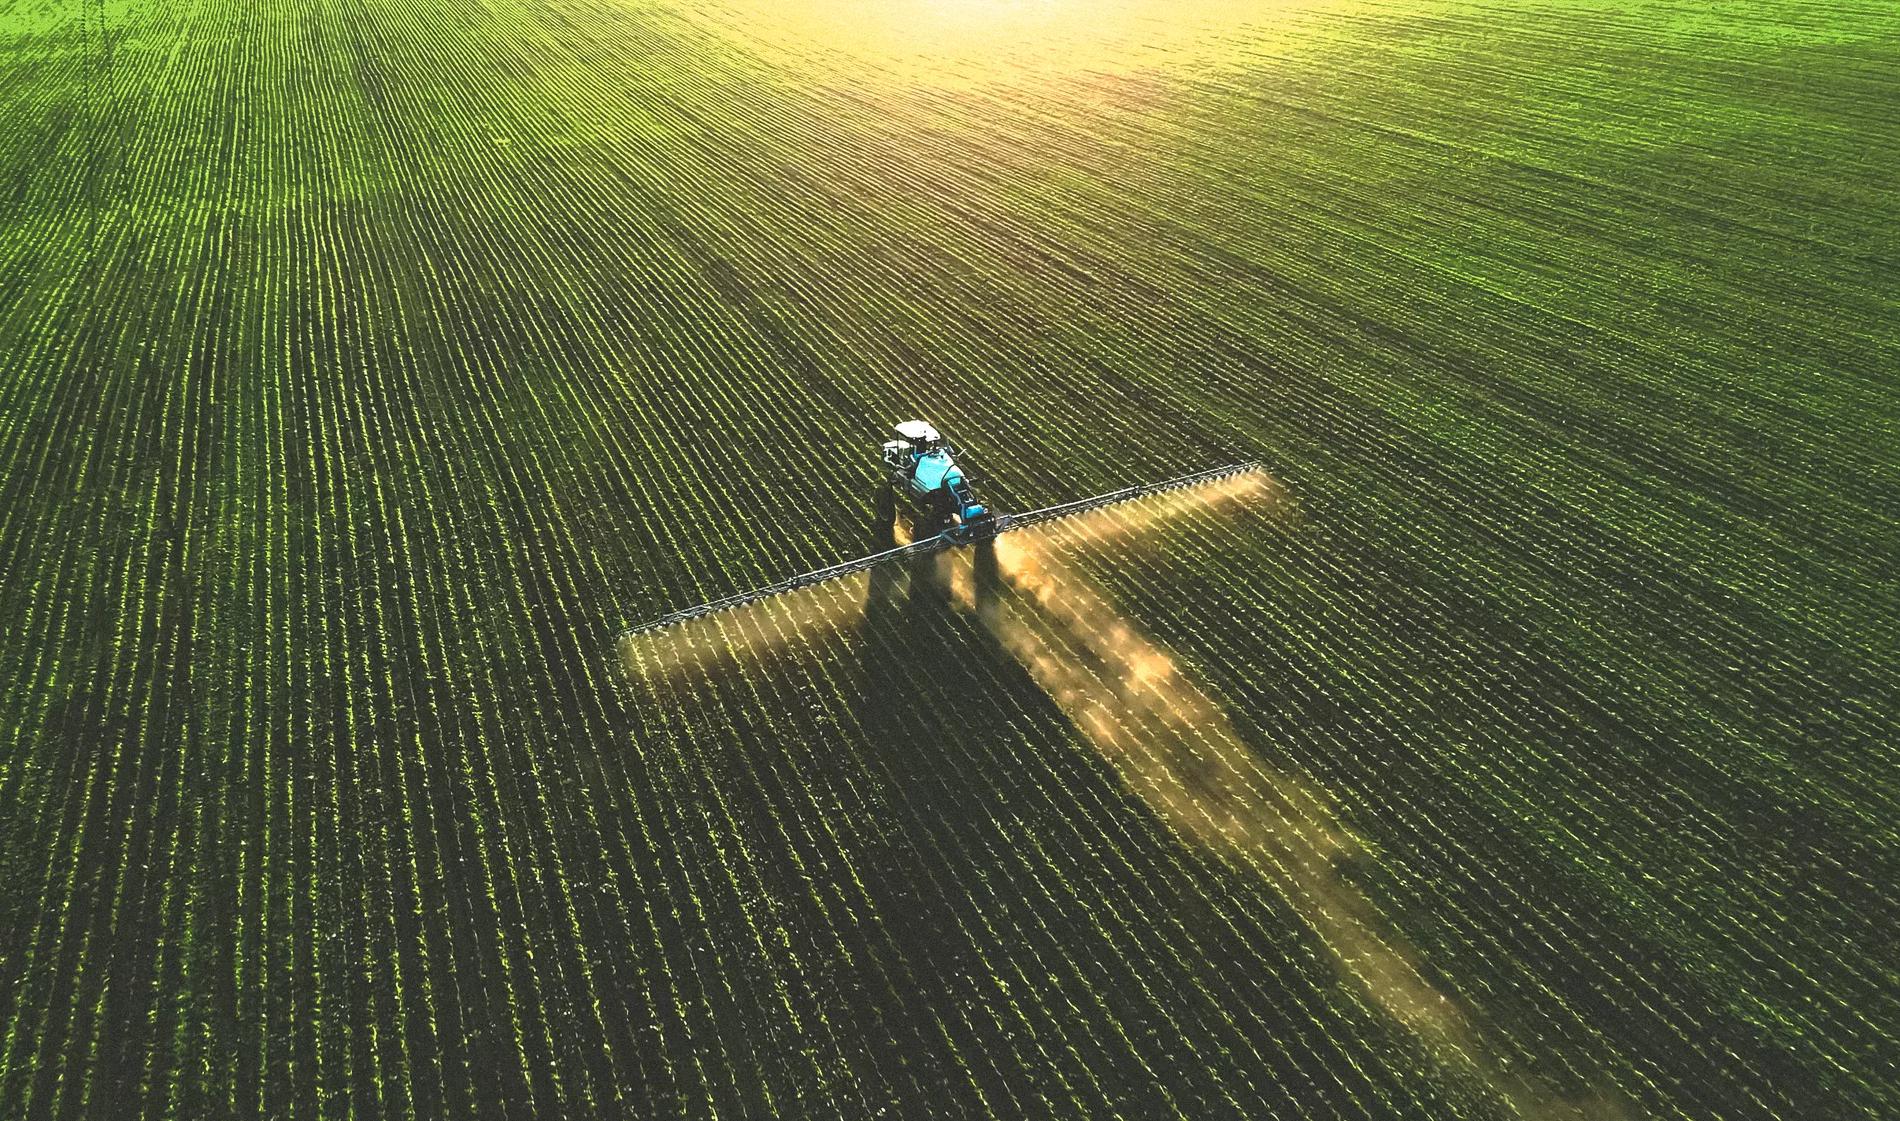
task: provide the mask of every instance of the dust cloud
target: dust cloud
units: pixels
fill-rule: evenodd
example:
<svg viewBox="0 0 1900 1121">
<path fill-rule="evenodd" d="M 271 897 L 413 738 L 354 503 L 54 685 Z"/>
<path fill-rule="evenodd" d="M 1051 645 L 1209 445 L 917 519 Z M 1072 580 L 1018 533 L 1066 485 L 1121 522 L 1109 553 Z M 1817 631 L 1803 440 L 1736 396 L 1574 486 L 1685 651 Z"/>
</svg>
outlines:
<svg viewBox="0 0 1900 1121">
<path fill-rule="evenodd" d="M 1340 874 L 1340 863 L 1364 850 L 1364 844 L 1340 822 L 1321 793 L 1299 777 L 1271 768 L 1246 746 L 1216 703 L 1182 671 L 1178 659 L 1117 611 L 1108 594 L 1058 553 L 1139 532 L 1191 509 L 1237 499 L 1268 509 L 1279 503 L 1278 487 L 1262 472 L 1103 510 L 999 537 L 991 560 L 966 549 L 934 558 L 937 575 L 959 607 L 976 615 L 1000 644 L 1022 663 L 1137 795 L 1177 834 L 1265 877 L 1317 934 L 1349 982 L 1446 1062 L 1467 1069 L 1526 1119 L 1615 1119 L 1628 1114 L 1608 1093 L 1570 1101 L 1509 1070 L 1461 1004 L 1426 980 L 1416 950 L 1386 924 L 1367 898 Z"/>
</svg>

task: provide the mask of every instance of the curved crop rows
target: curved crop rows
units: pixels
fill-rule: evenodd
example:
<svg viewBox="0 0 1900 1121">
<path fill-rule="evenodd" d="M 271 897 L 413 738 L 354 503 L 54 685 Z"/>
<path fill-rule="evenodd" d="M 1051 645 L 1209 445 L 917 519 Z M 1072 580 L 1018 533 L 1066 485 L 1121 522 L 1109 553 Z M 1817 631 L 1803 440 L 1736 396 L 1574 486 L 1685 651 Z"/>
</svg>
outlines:
<svg viewBox="0 0 1900 1121">
<path fill-rule="evenodd" d="M 879 4 L 372 0 L 0 1 L 0 889 L 0 1118 L 369 1117 L 1881 1118 L 1900 1112 L 1900 971 L 1889 927 L 1900 870 L 1900 516 L 1896 19 L 1888 4 L 1308 3 Z M 888 422 L 923 415 L 975 453 L 984 499 L 1017 511 L 1241 459 L 1270 465 L 1280 506 L 1162 496 L 915 569 L 883 569 L 720 616 L 632 657 L 614 641 L 628 624 L 867 552 L 883 540 L 871 452 Z"/>
</svg>

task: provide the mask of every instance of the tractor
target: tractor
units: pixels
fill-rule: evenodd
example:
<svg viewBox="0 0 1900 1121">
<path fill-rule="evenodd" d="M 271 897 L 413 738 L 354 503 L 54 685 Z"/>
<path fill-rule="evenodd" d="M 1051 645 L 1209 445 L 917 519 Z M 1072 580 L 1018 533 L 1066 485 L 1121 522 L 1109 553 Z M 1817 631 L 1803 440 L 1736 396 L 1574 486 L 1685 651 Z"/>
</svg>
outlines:
<svg viewBox="0 0 1900 1121">
<path fill-rule="evenodd" d="M 918 539 L 926 536 L 925 529 L 937 530 L 957 544 L 994 538 L 998 528 L 995 513 L 976 499 L 970 480 L 957 460 L 963 454 L 948 443 L 933 425 L 918 419 L 895 424 L 892 438 L 881 445 L 881 461 L 895 490 L 907 498 L 917 517 Z"/>
</svg>

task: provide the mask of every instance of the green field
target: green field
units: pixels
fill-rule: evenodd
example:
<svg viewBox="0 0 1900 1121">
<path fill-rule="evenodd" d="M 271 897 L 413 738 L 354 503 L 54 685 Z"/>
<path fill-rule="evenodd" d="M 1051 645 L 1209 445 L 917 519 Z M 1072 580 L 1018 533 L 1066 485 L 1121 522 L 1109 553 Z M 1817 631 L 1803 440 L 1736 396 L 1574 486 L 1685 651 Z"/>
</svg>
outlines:
<svg viewBox="0 0 1900 1121">
<path fill-rule="evenodd" d="M 0 1118 L 1678 1118 L 1881 1119 L 1900 1115 L 1900 11 L 1889 4 L 1134 0 L 406 0 L 0 1 Z M 615 643 L 631 623 L 868 551 L 882 534 L 872 453 L 890 421 L 926 416 L 977 455 L 992 502 L 1017 511 L 1229 461 L 1260 460 L 1270 501 L 1163 500 L 1023 534 L 988 572 L 966 554 L 794 596 L 682 637 L 664 666 Z"/>
</svg>

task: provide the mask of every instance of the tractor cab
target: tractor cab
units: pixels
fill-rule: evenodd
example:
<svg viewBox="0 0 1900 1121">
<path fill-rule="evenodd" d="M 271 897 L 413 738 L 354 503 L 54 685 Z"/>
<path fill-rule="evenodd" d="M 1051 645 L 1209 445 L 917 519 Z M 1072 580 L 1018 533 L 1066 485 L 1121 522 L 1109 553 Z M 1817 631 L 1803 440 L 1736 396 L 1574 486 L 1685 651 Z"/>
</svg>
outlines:
<svg viewBox="0 0 1900 1121">
<path fill-rule="evenodd" d="M 883 442 L 881 459 L 890 470 L 892 484 L 910 498 L 915 508 L 928 517 L 950 523 L 950 531 L 961 539 L 972 534 L 986 536 L 984 529 L 993 532 L 994 516 L 976 497 L 957 459 L 957 452 L 930 423 L 913 419 L 893 426 L 893 439 Z"/>
<path fill-rule="evenodd" d="M 883 459 L 892 467 L 909 471 L 922 458 L 945 447 L 940 433 L 929 423 L 919 420 L 901 422 L 893 427 L 893 439 L 883 444 Z"/>
</svg>

